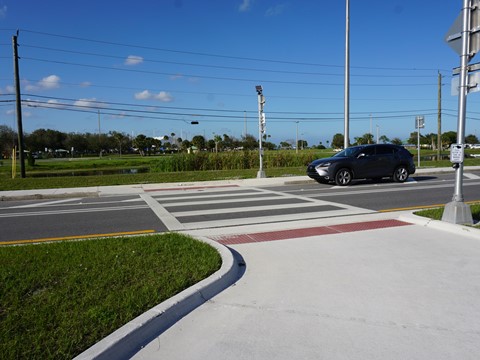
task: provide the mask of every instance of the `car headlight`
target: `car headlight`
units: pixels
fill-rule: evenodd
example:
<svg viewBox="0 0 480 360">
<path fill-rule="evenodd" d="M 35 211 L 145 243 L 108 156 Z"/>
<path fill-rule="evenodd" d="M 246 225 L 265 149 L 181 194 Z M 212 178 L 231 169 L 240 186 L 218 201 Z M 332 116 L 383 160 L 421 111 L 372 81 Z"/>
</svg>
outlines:
<svg viewBox="0 0 480 360">
<path fill-rule="evenodd" d="M 325 163 L 322 163 L 316 166 L 315 168 L 328 167 L 332 164 L 329 162 Z"/>
</svg>

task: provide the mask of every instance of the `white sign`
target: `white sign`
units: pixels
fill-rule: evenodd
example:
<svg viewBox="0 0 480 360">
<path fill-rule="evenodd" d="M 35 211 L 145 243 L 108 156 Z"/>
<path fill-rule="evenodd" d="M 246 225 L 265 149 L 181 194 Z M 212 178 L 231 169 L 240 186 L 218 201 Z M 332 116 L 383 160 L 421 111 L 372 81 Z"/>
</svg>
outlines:
<svg viewBox="0 0 480 360">
<path fill-rule="evenodd" d="M 464 157 L 464 145 L 462 144 L 451 144 L 450 153 L 450 161 L 453 163 L 463 163 Z"/>
<path fill-rule="evenodd" d="M 424 116 L 417 116 L 415 120 L 415 128 L 417 129 L 424 128 Z"/>
<path fill-rule="evenodd" d="M 476 92 L 480 91 L 480 72 L 474 72 L 476 73 L 472 73 L 468 74 L 468 93 Z M 454 76 L 456 77 L 452 77 L 451 88 L 451 95 L 454 96 L 458 96 L 459 94 L 460 78 L 459 76 Z"/>
</svg>

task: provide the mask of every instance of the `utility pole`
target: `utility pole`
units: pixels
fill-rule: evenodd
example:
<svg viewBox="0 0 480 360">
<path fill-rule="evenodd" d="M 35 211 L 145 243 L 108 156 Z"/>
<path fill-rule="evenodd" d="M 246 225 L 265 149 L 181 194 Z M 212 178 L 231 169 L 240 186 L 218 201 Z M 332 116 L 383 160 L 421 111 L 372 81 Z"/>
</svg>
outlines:
<svg viewBox="0 0 480 360">
<path fill-rule="evenodd" d="M 437 125 L 438 129 L 437 134 L 437 161 L 441 160 L 440 155 L 441 157 L 442 144 L 441 135 L 442 137 L 441 130 L 441 99 L 442 93 L 441 88 L 442 76 L 440 72 L 438 72 L 438 108 Z"/>
<path fill-rule="evenodd" d="M 13 52 L 14 72 L 15 83 L 16 101 L 17 128 L 18 134 L 19 157 L 21 168 L 21 177 L 24 178 L 26 177 L 25 168 L 24 143 L 23 131 L 22 118 L 21 105 L 20 84 L 19 77 L 18 54 L 18 43 L 17 45 L 18 29 L 17 34 L 12 37 Z"/>
</svg>

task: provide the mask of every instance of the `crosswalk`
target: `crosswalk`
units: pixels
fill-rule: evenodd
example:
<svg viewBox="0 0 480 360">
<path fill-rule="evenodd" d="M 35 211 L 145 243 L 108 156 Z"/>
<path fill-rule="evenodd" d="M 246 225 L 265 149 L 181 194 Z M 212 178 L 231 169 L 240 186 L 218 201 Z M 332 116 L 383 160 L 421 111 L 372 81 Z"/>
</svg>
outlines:
<svg viewBox="0 0 480 360">
<path fill-rule="evenodd" d="M 231 188 L 214 188 L 183 190 L 178 190 L 151 192 L 139 195 L 170 231 L 203 229 L 254 224 L 262 224 L 350 215 L 364 214 L 374 212 L 370 210 L 293 194 L 252 187 L 248 188 L 243 187 Z"/>
</svg>

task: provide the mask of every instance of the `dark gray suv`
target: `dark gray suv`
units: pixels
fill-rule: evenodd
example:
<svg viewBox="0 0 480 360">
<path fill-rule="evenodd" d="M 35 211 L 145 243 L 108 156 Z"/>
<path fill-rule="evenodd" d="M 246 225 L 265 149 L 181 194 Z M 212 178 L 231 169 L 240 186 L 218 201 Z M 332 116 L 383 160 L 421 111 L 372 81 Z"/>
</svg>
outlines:
<svg viewBox="0 0 480 360">
<path fill-rule="evenodd" d="M 309 164 L 307 170 L 307 175 L 311 178 L 321 183 L 326 183 L 333 182 L 341 186 L 349 185 L 353 179 L 371 179 L 378 180 L 385 177 L 389 177 L 398 182 L 404 182 L 408 179 L 409 175 L 415 173 L 415 166 L 412 154 L 402 146 L 389 144 L 374 144 L 349 147 L 329 158 L 318 159 Z"/>
</svg>

